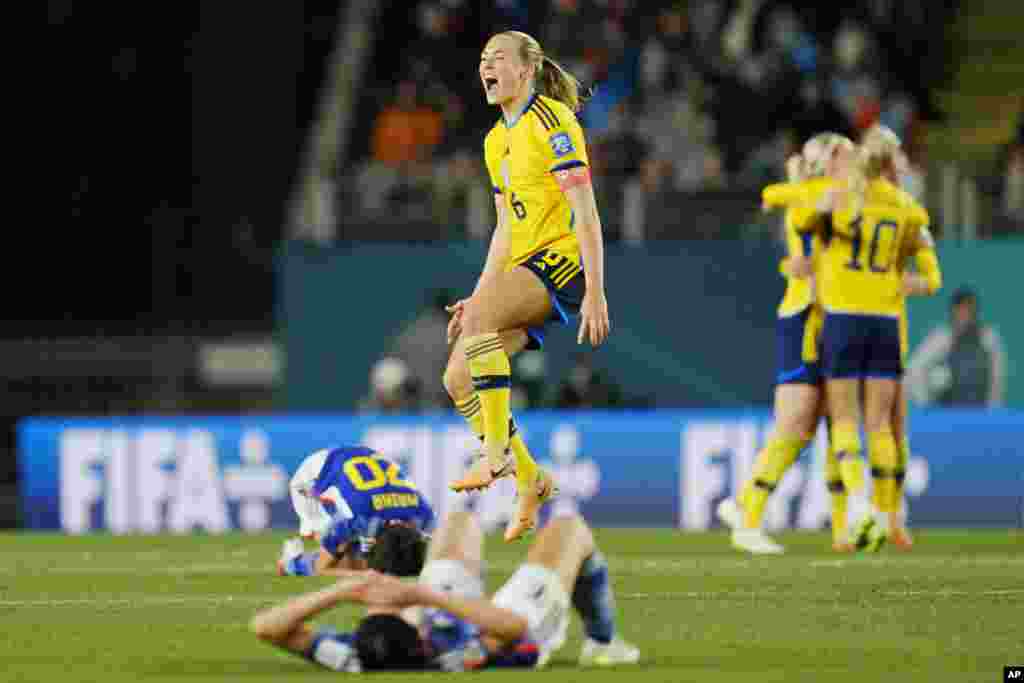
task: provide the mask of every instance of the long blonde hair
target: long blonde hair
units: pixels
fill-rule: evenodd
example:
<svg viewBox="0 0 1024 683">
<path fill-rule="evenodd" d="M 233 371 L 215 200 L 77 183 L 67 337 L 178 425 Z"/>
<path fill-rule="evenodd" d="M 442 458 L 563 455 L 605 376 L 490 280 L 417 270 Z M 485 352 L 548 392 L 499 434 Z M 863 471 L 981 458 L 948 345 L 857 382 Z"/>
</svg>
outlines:
<svg viewBox="0 0 1024 683">
<path fill-rule="evenodd" d="M 881 125 L 875 125 L 865 133 L 846 178 L 846 188 L 849 193 L 848 197 L 858 212 L 863 206 L 869 182 L 886 176 L 897 164 L 901 148 L 901 142 L 898 136 L 888 127 Z"/>
<path fill-rule="evenodd" d="M 802 150 L 802 156 L 804 160 L 803 174 L 807 177 L 816 177 L 823 176 L 827 172 L 829 163 L 838 149 L 854 150 L 854 143 L 846 136 L 833 132 L 822 132 L 813 136 L 806 141 Z"/>
<path fill-rule="evenodd" d="M 526 63 L 534 67 L 534 83 L 538 93 L 562 102 L 574 112 L 578 112 L 587 96 L 581 92 L 581 85 L 578 79 L 566 70 L 553 59 L 545 55 L 538 41 L 528 34 L 518 31 L 505 31 L 496 35 L 512 37 L 519 41 L 519 57 Z"/>
</svg>

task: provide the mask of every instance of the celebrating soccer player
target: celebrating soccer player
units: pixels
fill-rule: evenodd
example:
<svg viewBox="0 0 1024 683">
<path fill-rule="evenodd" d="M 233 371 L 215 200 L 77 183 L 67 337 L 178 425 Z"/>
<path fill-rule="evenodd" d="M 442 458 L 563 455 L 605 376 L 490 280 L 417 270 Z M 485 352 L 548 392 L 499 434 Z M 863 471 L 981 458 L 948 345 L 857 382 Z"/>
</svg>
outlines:
<svg viewBox="0 0 1024 683">
<path fill-rule="evenodd" d="M 787 280 L 786 292 L 778 308 L 777 341 L 778 364 L 774 402 L 775 423 L 773 433 L 757 456 L 752 474 L 741 488 L 738 499 L 725 499 L 716 510 L 719 518 L 732 529 L 731 540 L 735 548 L 755 554 L 775 554 L 783 552 L 783 548 L 764 534 L 761 525 L 769 497 L 785 473 L 811 441 L 820 418 L 824 412 L 822 384 L 818 354 L 819 336 L 824 314 L 815 291 L 814 272 L 823 246 L 813 228 L 823 217 L 801 205 L 786 208 L 784 223 L 788 256 L 779 267 Z M 790 159 L 787 165 L 790 187 L 802 187 L 813 191 L 824 186 L 823 178 L 835 169 L 839 156 L 853 151 L 853 142 L 834 133 L 821 133 L 805 142 L 801 155 Z M 845 495 L 831 446 L 827 457 L 826 476 L 831 494 L 833 543 L 835 549 L 844 549 L 846 542 L 846 512 Z M 783 186 L 769 186 L 765 191 L 766 207 L 776 204 L 775 195 Z"/>
<path fill-rule="evenodd" d="M 505 540 L 516 539 L 535 527 L 540 506 L 556 491 L 550 474 L 539 469 L 515 427 L 510 413 L 510 356 L 530 342 L 540 343 L 544 326 L 551 321 L 566 323 L 579 314 L 578 343 L 602 344 L 611 329 L 604 289 L 604 264 L 601 225 L 592 188 L 584 136 L 575 114 L 581 103 L 578 81 L 545 54 L 534 37 L 511 30 L 491 37 L 482 53 L 478 72 L 488 103 L 501 107 L 502 117 L 485 138 L 485 158 L 496 200 L 497 222 L 484 268 L 471 296 L 450 306 L 449 340 L 456 342 L 445 373 L 445 385 L 456 406 L 483 442 L 482 457 L 451 487 L 457 491 L 484 489 L 498 478 L 516 474 L 519 509 L 506 530 Z"/>
<path fill-rule="evenodd" d="M 852 537 L 858 547 L 877 548 L 886 541 L 891 520 L 898 508 L 900 456 L 893 432 L 892 418 L 903 368 L 901 348 L 900 317 L 904 291 L 915 288 L 904 275 L 900 258 L 931 246 L 927 213 L 914 199 L 885 179 L 884 174 L 898 153 L 899 144 L 893 135 L 880 135 L 867 139 L 855 154 L 841 155 L 837 175 L 842 179 L 809 192 L 786 189 L 787 202 L 801 203 L 828 219 L 818 225 L 823 241 L 819 289 L 826 314 L 822 332 L 822 359 L 828 407 L 841 478 L 859 522 Z M 868 513 L 859 428 L 862 410 L 858 392 L 864 386 L 864 421 L 874 486 L 874 515 Z"/>
<path fill-rule="evenodd" d="M 942 278 L 933 239 L 927 226 L 921 228 L 920 239 L 905 241 L 898 260 L 898 267 L 903 274 L 900 308 L 900 350 L 902 364 L 906 365 L 909 350 L 906 296 L 933 296 L 941 286 Z M 909 549 L 914 543 L 905 523 L 905 517 L 900 514 L 903 497 L 903 487 L 910 450 L 907 423 L 907 401 L 901 382 L 897 387 L 892 420 L 892 430 L 898 453 L 898 464 L 893 474 L 893 498 L 897 502 L 889 514 L 890 540 L 898 549 Z M 866 147 L 877 147 L 887 143 L 897 148 L 882 164 L 882 176 L 895 185 L 899 184 L 900 168 L 906 161 L 902 152 L 898 148 L 900 144 L 897 135 L 886 127 L 877 124 L 866 132 L 862 144 Z M 917 272 L 910 272 L 907 267 L 913 257 Z"/>
</svg>

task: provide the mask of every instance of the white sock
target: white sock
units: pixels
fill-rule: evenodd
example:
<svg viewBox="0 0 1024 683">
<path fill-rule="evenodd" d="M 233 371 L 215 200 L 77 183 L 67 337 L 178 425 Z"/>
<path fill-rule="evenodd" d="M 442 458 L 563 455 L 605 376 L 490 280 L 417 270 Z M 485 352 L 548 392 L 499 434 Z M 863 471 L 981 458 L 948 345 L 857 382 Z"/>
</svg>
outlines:
<svg viewBox="0 0 1024 683">
<path fill-rule="evenodd" d="M 876 524 L 879 528 L 879 529 L 885 533 L 889 533 L 889 517 L 888 513 L 884 513 L 874 509 L 874 517 Z"/>
<path fill-rule="evenodd" d="M 852 493 L 848 495 L 847 506 L 847 519 L 852 523 L 857 523 L 871 512 L 872 507 L 869 499 L 866 493 L 862 491 L 857 493 Z"/>
</svg>

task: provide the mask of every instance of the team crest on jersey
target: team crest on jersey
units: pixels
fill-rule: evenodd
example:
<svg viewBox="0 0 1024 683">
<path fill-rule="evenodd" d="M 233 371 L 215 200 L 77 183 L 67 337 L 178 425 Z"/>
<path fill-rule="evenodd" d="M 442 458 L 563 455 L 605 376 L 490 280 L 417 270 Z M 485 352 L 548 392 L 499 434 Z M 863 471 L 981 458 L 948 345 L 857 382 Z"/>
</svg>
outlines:
<svg viewBox="0 0 1024 683">
<path fill-rule="evenodd" d="M 574 152 L 574 147 L 570 137 L 566 132 L 559 132 L 550 137 L 549 142 L 557 159 Z"/>
</svg>

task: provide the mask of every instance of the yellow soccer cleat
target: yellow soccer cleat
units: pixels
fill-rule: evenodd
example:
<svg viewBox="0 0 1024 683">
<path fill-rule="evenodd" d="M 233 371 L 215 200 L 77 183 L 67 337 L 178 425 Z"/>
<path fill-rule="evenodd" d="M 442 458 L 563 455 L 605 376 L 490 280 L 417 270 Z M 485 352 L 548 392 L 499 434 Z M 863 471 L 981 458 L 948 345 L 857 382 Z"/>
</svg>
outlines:
<svg viewBox="0 0 1024 683">
<path fill-rule="evenodd" d="M 853 544 L 856 550 L 874 553 L 880 551 L 888 539 L 888 533 L 876 522 L 874 518 L 869 515 L 861 520 L 855 527 L 852 536 Z"/>
<path fill-rule="evenodd" d="M 913 538 L 907 529 L 902 527 L 895 527 L 891 532 L 889 540 L 897 549 L 906 551 L 911 549 L 914 544 Z"/>
<path fill-rule="evenodd" d="M 454 492 L 473 491 L 486 489 L 496 480 L 515 474 L 514 459 L 507 452 L 504 462 L 497 470 L 492 470 L 487 457 L 482 455 L 471 465 L 462 478 L 451 483 L 450 487 Z"/>
<path fill-rule="evenodd" d="M 551 474 L 542 468 L 538 468 L 537 476 L 533 484 L 520 488 L 518 492 L 518 505 L 515 519 L 509 524 L 504 535 L 505 541 L 513 541 L 521 538 L 531 531 L 536 528 L 539 512 L 544 503 L 552 499 L 559 492 Z"/>
</svg>

